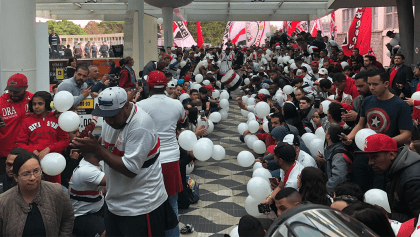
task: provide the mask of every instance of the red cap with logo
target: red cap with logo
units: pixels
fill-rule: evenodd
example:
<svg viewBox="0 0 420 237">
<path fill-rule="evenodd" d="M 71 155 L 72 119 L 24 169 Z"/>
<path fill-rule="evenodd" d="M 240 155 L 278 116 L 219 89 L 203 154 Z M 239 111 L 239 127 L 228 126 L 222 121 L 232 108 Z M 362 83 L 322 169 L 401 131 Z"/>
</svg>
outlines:
<svg viewBox="0 0 420 237">
<path fill-rule="evenodd" d="M 6 90 L 19 91 L 20 91 L 23 89 L 27 86 L 28 86 L 28 81 L 26 76 L 18 73 L 13 75 L 8 79 Z"/>
<path fill-rule="evenodd" d="M 392 138 L 386 135 L 381 133 L 379 133 L 372 135 L 368 136 L 365 140 L 364 147 L 364 151 L 357 153 L 372 153 L 388 151 L 398 151 L 397 144 L 397 142 Z"/>
<path fill-rule="evenodd" d="M 190 81 L 191 81 L 191 80 L 190 76 L 186 76 L 183 78 L 185 83 L 185 81 Z"/>
<path fill-rule="evenodd" d="M 164 73 L 156 70 L 149 73 L 147 79 L 147 83 L 150 87 L 157 88 L 164 88 L 167 84 L 167 80 Z"/>
<path fill-rule="evenodd" d="M 209 90 L 213 92 L 214 92 L 214 90 L 212 86 L 213 85 L 206 85 L 205 87 L 209 92 Z"/>
</svg>

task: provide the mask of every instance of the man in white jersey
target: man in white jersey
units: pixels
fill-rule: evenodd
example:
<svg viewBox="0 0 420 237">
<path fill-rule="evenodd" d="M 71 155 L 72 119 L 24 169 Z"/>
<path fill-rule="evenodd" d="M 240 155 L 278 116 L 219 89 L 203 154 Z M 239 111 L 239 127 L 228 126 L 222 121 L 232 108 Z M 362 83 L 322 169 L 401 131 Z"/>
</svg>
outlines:
<svg viewBox="0 0 420 237">
<path fill-rule="evenodd" d="M 178 204 L 177 206 L 178 193 L 182 191 L 182 183 L 179 165 L 180 153 L 178 142 L 176 138 L 176 128 L 177 122 L 184 123 L 187 117 L 183 106 L 179 100 L 169 98 L 164 94 L 167 81 L 164 73 L 159 71 L 153 71 L 148 75 L 147 82 L 151 96 L 147 99 L 137 102 L 137 106 L 148 114 L 154 121 L 160 141 L 160 154 L 158 159 L 162 166 L 162 170 L 166 191 L 169 197 L 168 199 L 175 213 L 178 214 Z M 166 236 L 179 236 L 179 225 L 172 230 L 168 230 Z"/>
<path fill-rule="evenodd" d="M 151 117 L 145 112 L 134 104 L 127 101 L 127 92 L 121 87 L 110 87 L 101 92 L 98 97 L 98 104 L 92 114 L 96 116 L 104 117 L 104 123 L 102 129 L 102 144 L 99 143 L 91 133 L 85 138 L 75 138 L 72 142 L 73 147 L 84 153 L 93 153 L 105 161 L 105 173 L 107 189 L 106 201 L 108 209 L 105 214 L 106 236 L 164 236 L 167 229 L 173 229 L 178 223 L 176 216 L 167 200 L 168 196 L 165 190 L 161 165 L 158 160 L 160 149 L 160 142 L 155 125 Z"/>
</svg>

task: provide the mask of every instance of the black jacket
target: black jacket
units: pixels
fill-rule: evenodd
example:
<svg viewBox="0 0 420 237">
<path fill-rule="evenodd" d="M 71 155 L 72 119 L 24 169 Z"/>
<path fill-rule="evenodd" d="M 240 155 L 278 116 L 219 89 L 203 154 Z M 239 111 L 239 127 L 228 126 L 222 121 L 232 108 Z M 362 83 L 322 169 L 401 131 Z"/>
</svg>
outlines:
<svg viewBox="0 0 420 237">
<path fill-rule="evenodd" d="M 397 93 L 398 97 L 401 93 L 404 93 L 405 97 L 411 97 L 411 89 L 408 83 L 412 80 L 414 76 L 411 67 L 405 66 L 407 65 L 402 65 L 399 69 L 395 75 L 394 79 L 391 86 Z M 396 85 L 397 83 L 400 84 L 404 85 L 404 88 L 402 89 L 398 89 Z"/>
<path fill-rule="evenodd" d="M 389 170 L 388 176 L 389 180 L 388 185 L 388 199 L 392 213 L 390 219 L 396 220 L 402 222 L 404 222 L 412 218 L 417 218 L 420 213 L 420 155 L 409 150 L 407 145 L 405 147 L 399 150 L 397 156 L 394 161 Z"/>
</svg>

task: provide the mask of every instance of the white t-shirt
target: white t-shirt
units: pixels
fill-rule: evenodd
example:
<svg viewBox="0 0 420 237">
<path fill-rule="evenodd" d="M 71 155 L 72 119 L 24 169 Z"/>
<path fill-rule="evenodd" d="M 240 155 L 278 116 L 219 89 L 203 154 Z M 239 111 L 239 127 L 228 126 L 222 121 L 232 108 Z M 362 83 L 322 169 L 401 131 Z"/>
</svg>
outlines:
<svg viewBox="0 0 420 237">
<path fill-rule="evenodd" d="M 107 188 L 106 200 L 109 211 L 116 215 L 123 216 L 134 216 L 143 215 L 151 212 L 157 208 L 167 200 L 168 196 L 166 192 L 163 180 L 162 170 L 160 162 L 157 159 L 153 164 L 146 168 L 142 168 L 145 162 L 154 158 L 159 153 L 160 143 L 155 125 L 151 117 L 136 105 L 132 104 L 133 106 L 131 113 L 124 128 L 115 130 L 104 121 L 102 131 L 103 144 L 114 154 L 121 157 L 124 164 L 128 170 L 136 174 L 135 178 L 130 178 L 114 170 L 105 163 L 105 169 Z"/>
<path fill-rule="evenodd" d="M 299 163 L 300 163 L 305 167 L 317 167 L 317 165 L 315 159 L 310 155 L 304 151 L 302 150 L 299 151 L 298 159 L 297 159 Z"/>
<path fill-rule="evenodd" d="M 204 66 L 206 69 L 208 65 L 207 59 L 205 57 L 203 60 L 199 62 L 194 70 L 193 76 L 194 75 L 200 74 L 200 70 L 199 70 L 201 66 Z M 204 74 L 203 76 L 205 76 Z"/>
<path fill-rule="evenodd" d="M 284 185 L 284 187 L 291 187 L 297 190 L 299 190 L 297 186 L 298 178 L 298 177 L 303 169 L 305 168 L 299 161 L 295 161 L 294 165 L 290 168 L 292 169 L 289 174 L 287 180 Z M 282 181 L 285 181 L 285 178 L 286 174 L 281 168 L 280 176 Z"/>
<path fill-rule="evenodd" d="M 88 202 L 71 199 L 74 209 L 75 217 L 83 215 L 89 213 L 95 213 L 99 211 L 102 207 L 104 203 L 104 200 L 101 194 L 95 195 L 89 195 L 85 193 L 87 195 L 80 195 L 84 192 L 89 191 L 102 191 L 102 187 L 98 185 L 100 184 L 106 174 L 102 170 L 102 168 L 94 165 L 84 159 L 82 159 L 79 164 L 79 165 L 74 171 L 70 182 L 69 189 L 70 194 L 80 197 L 93 198 L 102 197 L 101 201 L 93 202 Z"/>
<path fill-rule="evenodd" d="M 137 102 L 137 106 L 143 110 L 150 115 L 154 122 L 157 129 L 158 135 L 160 139 L 160 151 L 159 160 L 161 164 L 167 163 L 174 162 L 179 160 L 180 156 L 179 146 L 176 137 L 176 126 L 178 121 L 183 123 L 187 117 L 183 106 L 180 101 L 170 98 L 163 94 L 156 94 L 158 95 L 153 95 L 147 99 Z"/>
</svg>

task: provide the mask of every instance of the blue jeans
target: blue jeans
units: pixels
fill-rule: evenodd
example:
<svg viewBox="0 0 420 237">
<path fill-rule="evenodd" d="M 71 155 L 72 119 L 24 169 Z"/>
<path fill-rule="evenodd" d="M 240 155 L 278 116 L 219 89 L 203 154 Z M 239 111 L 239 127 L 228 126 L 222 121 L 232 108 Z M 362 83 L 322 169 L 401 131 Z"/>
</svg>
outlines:
<svg viewBox="0 0 420 237">
<path fill-rule="evenodd" d="M 178 202 L 177 204 L 178 197 L 178 193 L 174 194 L 176 195 L 170 196 L 169 195 L 168 200 L 175 213 L 178 219 Z M 165 231 L 165 236 L 170 237 L 178 237 L 180 236 L 179 225 L 177 225 L 174 229 L 168 230 Z"/>
</svg>

